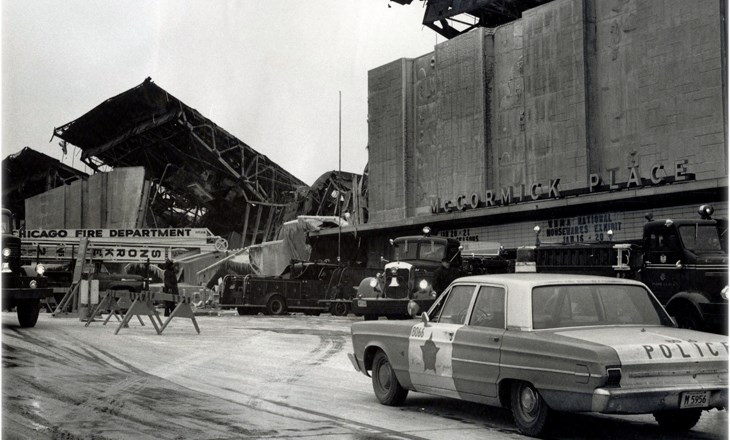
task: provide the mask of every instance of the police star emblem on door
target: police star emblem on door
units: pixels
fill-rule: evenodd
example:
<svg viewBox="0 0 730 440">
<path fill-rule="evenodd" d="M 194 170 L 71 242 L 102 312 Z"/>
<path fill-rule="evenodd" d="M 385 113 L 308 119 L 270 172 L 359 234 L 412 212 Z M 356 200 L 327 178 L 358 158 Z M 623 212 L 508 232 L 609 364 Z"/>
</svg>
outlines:
<svg viewBox="0 0 730 440">
<path fill-rule="evenodd" d="M 424 364 L 424 371 L 433 370 L 436 374 L 436 357 L 439 350 L 440 350 L 433 341 L 433 333 L 424 343 L 420 348 L 422 353 Z"/>
</svg>

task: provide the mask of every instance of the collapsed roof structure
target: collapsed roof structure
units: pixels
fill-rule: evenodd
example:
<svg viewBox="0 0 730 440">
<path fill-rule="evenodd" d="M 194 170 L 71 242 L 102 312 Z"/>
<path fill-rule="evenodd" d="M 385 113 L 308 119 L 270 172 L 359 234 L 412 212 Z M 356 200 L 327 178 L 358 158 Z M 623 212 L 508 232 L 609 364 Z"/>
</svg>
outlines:
<svg viewBox="0 0 730 440">
<path fill-rule="evenodd" d="M 157 227 L 207 227 L 216 234 L 227 237 L 232 247 L 240 247 L 269 240 L 275 237 L 279 225 L 295 217 L 299 197 L 308 190 L 304 183 L 277 164 L 176 98 L 147 78 L 143 83 L 107 100 L 77 119 L 53 130 L 55 135 L 63 140 L 62 149 L 69 143 L 81 149 L 81 160 L 96 172 L 105 168 L 143 166 L 154 187 L 144 219 L 147 225 Z"/>
<path fill-rule="evenodd" d="M 477 27 L 495 27 L 515 20 L 521 17 L 522 12 L 548 2 L 552 0 L 420 0 L 426 2 L 423 24 L 448 39 L 455 37 Z M 411 4 L 413 0 L 390 0 L 403 5 Z"/>
<path fill-rule="evenodd" d="M 28 147 L 24 147 L 21 151 L 7 156 L 2 162 L 2 206 L 11 210 L 16 219 L 25 219 L 25 199 L 29 198 L 74 181 L 89 178 L 88 174 L 67 165 L 52 157 Z"/>
</svg>

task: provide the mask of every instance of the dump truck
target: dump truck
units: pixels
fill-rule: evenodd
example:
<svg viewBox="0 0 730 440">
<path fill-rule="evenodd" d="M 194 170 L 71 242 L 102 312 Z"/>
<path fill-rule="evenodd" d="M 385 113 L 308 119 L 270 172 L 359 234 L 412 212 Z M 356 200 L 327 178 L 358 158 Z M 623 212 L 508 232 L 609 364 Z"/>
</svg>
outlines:
<svg viewBox="0 0 730 440">
<path fill-rule="evenodd" d="M 34 327 L 38 319 L 42 299 L 52 295 L 52 289 L 46 287 L 46 279 L 43 275 L 46 268 L 41 264 L 36 264 L 33 268 L 35 274 L 28 276 L 21 266 L 20 238 L 13 235 L 13 220 L 11 211 L 3 208 L 1 213 L 2 217 L 2 310 L 9 310 L 16 309 L 19 325 L 23 327 Z"/>
</svg>

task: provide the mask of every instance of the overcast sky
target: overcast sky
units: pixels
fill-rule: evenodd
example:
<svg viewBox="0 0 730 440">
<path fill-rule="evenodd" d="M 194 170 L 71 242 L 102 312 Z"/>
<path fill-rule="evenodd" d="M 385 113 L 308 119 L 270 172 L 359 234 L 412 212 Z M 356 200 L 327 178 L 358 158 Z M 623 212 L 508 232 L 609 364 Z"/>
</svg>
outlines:
<svg viewBox="0 0 730 440">
<path fill-rule="evenodd" d="M 103 101 L 141 83 L 147 76 L 164 89 L 309 184 L 326 171 L 337 169 L 338 129 L 338 90 L 342 90 L 342 170 L 361 173 L 367 161 L 367 71 L 402 57 L 415 57 L 432 51 L 437 34 L 421 25 L 424 3 L 417 1 L 406 7 L 383 0 L 280 0 L 176 1 L 3 0 L 2 7 L 2 158 L 27 146 L 59 159 L 63 156 L 56 138 L 49 144 L 53 129 L 77 118 Z M 63 161 L 70 165 L 77 149 L 71 148 Z"/>
</svg>

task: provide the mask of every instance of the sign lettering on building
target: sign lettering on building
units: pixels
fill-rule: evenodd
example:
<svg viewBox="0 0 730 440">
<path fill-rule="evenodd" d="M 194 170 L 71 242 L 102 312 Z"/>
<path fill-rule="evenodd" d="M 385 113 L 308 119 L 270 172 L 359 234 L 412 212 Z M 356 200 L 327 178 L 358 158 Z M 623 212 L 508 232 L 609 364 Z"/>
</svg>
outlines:
<svg viewBox="0 0 730 440">
<path fill-rule="evenodd" d="M 144 263 L 148 261 L 152 263 L 160 263 L 171 257 L 170 248 L 162 247 L 132 246 L 99 246 L 93 245 L 89 250 L 88 258 L 103 260 L 108 263 L 126 263 L 131 262 Z M 42 260 L 69 260 L 78 256 L 79 251 L 78 246 L 64 245 L 46 245 L 23 245 L 21 248 L 21 258 L 31 260 L 38 258 Z"/>
<path fill-rule="evenodd" d="M 498 190 L 488 189 L 482 193 L 460 194 L 450 200 L 443 200 L 439 197 L 431 198 L 431 213 L 435 214 L 461 211 L 498 206 L 505 206 L 518 203 L 548 199 L 559 199 L 566 193 L 560 190 L 560 178 L 553 178 L 543 182 L 532 182 L 527 184 L 513 185 L 503 187 Z M 687 159 L 674 161 L 673 169 L 669 173 L 663 164 L 657 163 L 650 166 L 649 176 L 641 176 L 638 165 L 628 167 L 628 179 L 618 182 L 617 177 L 617 169 L 609 169 L 606 178 L 596 173 L 590 174 L 588 180 L 588 187 L 569 191 L 570 195 L 581 195 L 606 191 L 625 190 L 695 179 L 694 175 L 688 172 Z"/>
<path fill-rule="evenodd" d="M 609 212 L 581 216 L 558 218 L 548 220 L 539 224 L 541 228 L 540 235 L 541 240 L 545 242 L 577 243 L 584 242 L 609 241 L 609 236 L 608 231 L 612 231 L 615 236 L 620 236 L 623 226 L 623 213 Z"/>
<path fill-rule="evenodd" d="M 202 228 L 172 228 L 168 229 L 148 228 L 146 229 L 46 229 L 18 230 L 18 236 L 22 239 L 54 239 L 58 238 L 62 239 L 75 238 L 131 238 L 154 239 L 180 238 L 189 239 L 207 239 L 210 233 L 208 229 Z"/>
</svg>

